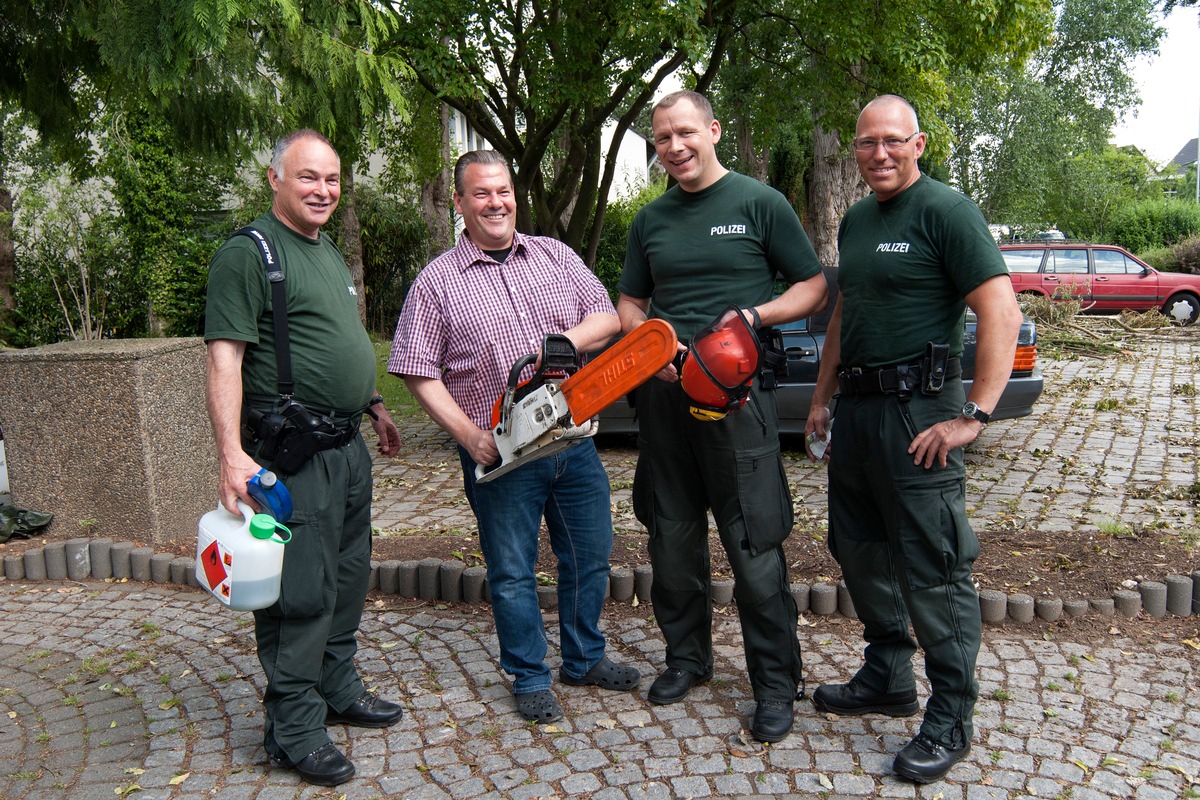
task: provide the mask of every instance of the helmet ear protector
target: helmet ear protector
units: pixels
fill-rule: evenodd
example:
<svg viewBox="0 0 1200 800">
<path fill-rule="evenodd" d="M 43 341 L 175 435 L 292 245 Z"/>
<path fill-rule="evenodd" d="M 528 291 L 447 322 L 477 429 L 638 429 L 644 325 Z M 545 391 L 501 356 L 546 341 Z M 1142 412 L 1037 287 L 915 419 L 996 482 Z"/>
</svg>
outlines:
<svg viewBox="0 0 1200 800">
<path fill-rule="evenodd" d="M 729 306 L 711 323 L 695 337 L 691 347 L 685 355 L 680 379 L 683 390 L 691 402 L 689 408 L 691 415 L 702 421 L 716 421 L 745 404 L 749 395 L 753 379 L 759 373 L 764 355 L 758 336 L 736 306 Z"/>
</svg>

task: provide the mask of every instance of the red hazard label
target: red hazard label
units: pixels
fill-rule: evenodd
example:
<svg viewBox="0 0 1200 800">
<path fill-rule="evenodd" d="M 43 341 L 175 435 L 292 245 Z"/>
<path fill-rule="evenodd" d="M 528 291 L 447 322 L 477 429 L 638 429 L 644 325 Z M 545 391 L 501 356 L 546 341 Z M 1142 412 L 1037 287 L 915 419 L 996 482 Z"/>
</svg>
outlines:
<svg viewBox="0 0 1200 800">
<path fill-rule="evenodd" d="M 201 558 L 206 579 L 209 587 L 216 587 L 227 578 L 227 572 L 222 557 L 218 542 L 214 541 L 202 551 Z"/>
</svg>

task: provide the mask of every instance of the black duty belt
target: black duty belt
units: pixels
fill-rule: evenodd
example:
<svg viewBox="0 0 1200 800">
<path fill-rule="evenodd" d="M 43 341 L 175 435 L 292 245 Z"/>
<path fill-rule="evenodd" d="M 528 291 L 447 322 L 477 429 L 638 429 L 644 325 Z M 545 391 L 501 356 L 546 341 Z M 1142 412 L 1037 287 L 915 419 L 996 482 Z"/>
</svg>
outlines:
<svg viewBox="0 0 1200 800">
<path fill-rule="evenodd" d="M 907 375 L 909 391 L 920 387 L 922 380 L 922 367 L 919 363 L 872 369 L 867 369 L 856 367 L 840 367 L 838 373 L 838 377 L 841 393 L 845 395 L 863 395 L 897 393 L 901 388 L 901 377 Z M 956 378 L 962 375 L 961 358 L 953 357 L 946 361 L 946 378 Z"/>
<path fill-rule="evenodd" d="M 358 431 L 363 415 L 362 409 L 350 412 L 304 403 L 299 404 L 311 413 L 325 417 L 335 427 L 340 430 L 347 430 Z M 259 395 L 246 395 L 243 402 L 244 408 L 261 412 L 265 414 L 276 411 L 279 405 L 279 398 Z"/>
</svg>

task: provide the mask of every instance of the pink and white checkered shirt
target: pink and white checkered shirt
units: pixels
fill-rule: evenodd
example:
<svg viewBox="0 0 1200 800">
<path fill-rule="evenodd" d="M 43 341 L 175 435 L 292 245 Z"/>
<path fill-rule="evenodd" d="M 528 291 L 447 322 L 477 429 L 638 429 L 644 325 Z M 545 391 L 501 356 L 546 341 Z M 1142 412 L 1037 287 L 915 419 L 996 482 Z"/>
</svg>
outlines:
<svg viewBox="0 0 1200 800">
<path fill-rule="evenodd" d="M 570 247 L 553 238 L 515 234 L 512 250 L 502 265 L 481 251 L 464 231 L 455 247 L 433 260 L 421 271 L 408 292 L 397 327 L 388 364 L 389 373 L 441 379 L 457 404 L 478 427 L 490 430 L 492 407 L 505 389 L 509 372 L 517 358 L 539 351 L 546 333 L 563 333 L 591 313 L 616 313 L 603 285 Z M 533 374 L 530 366 L 522 378 Z"/>
</svg>

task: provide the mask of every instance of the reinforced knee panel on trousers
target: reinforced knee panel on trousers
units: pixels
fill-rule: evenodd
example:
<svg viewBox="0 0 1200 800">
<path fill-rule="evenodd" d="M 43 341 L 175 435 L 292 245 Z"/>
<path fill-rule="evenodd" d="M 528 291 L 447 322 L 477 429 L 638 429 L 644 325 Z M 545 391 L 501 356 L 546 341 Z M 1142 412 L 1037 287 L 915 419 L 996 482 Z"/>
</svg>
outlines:
<svg viewBox="0 0 1200 800">
<path fill-rule="evenodd" d="M 949 741 L 950 732 L 958 725 L 969 740 L 978 688 L 975 667 L 981 634 L 978 601 L 969 575 L 979 547 L 965 512 L 961 451 L 952 453 L 947 468 L 927 470 L 913 464 L 907 448 L 910 441 L 895 396 L 844 397 L 838 407 L 835 425 L 842 431 L 829 470 L 830 514 L 830 549 L 842 567 L 868 645 L 859 678 L 880 691 L 901 691 L 913 686 L 911 658 L 917 644 L 922 648 L 931 691 L 925 710 L 922 731 L 939 741 Z M 942 397 L 914 394 L 909 405 L 920 429 L 957 414 L 956 403 L 961 404 L 961 387 L 948 382 Z M 910 620 L 916 641 L 908 632 Z"/>
</svg>

